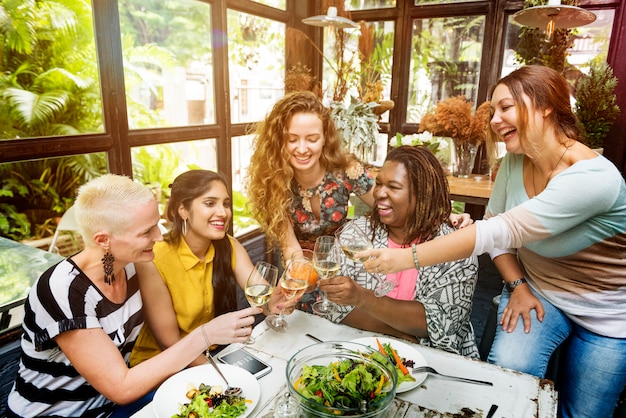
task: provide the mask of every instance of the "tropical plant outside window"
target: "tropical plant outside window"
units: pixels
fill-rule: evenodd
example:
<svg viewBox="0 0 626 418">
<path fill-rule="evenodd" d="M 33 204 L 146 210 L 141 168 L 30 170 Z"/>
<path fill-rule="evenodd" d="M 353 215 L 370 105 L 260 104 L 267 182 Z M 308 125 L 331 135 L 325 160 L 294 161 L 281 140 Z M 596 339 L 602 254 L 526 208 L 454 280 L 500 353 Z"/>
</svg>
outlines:
<svg viewBox="0 0 626 418">
<path fill-rule="evenodd" d="M 416 19 L 413 23 L 413 36 L 409 88 L 409 98 L 407 112 L 407 123 L 418 123 L 424 115 L 440 101 L 453 96 L 463 95 L 475 104 L 477 95 L 485 20 L 484 16 L 458 17 L 426 19 Z"/>
</svg>

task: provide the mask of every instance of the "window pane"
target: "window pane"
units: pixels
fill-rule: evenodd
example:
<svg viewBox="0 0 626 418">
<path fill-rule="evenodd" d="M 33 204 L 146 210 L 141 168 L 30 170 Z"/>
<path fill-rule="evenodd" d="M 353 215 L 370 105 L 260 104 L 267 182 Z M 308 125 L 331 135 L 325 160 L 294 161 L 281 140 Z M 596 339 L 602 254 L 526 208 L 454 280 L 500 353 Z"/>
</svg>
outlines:
<svg viewBox="0 0 626 418">
<path fill-rule="evenodd" d="M 396 6 L 396 0 L 346 0 L 345 10 L 362 10 L 384 8 L 392 8 Z"/>
<path fill-rule="evenodd" d="M 232 138 L 232 152 L 233 170 L 232 174 L 233 182 L 232 188 L 233 200 L 233 214 L 234 232 L 235 236 L 241 235 L 249 231 L 258 227 L 258 223 L 254 219 L 246 207 L 247 198 L 245 195 L 245 184 L 247 177 L 247 171 L 253 151 L 254 134 Z"/>
<path fill-rule="evenodd" d="M 366 101 L 378 101 L 382 98 L 387 100 L 390 96 L 391 75 L 394 35 L 394 22 L 387 21 L 367 22 L 362 30 L 348 30 L 324 28 L 324 51 L 325 57 L 323 71 L 323 85 L 324 95 L 327 100 L 349 101 L 350 97 L 359 98 Z M 362 42 L 359 47 L 359 38 L 369 36 L 370 42 Z M 388 121 L 388 111 L 383 116 L 383 121 Z M 337 75 L 341 72 L 341 78 Z M 345 91 L 341 90 L 345 85 Z"/>
<path fill-rule="evenodd" d="M 0 183 L 2 192 L 0 196 L 0 235 L 17 241 L 26 240 L 42 240 L 37 245 L 47 250 L 57 225 L 58 218 L 73 204 L 78 188 L 86 182 L 107 172 L 106 153 L 95 153 L 59 158 L 44 159 L 20 162 L 0 164 Z"/>
<path fill-rule="evenodd" d="M 236 11 L 228 10 L 228 36 L 231 103 L 231 117 L 232 123 L 254 122 L 263 119 L 269 109 L 284 93 L 285 53 L 285 24 Z"/>
<path fill-rule="evenodd" d="M 3 1 L 0 10 L 3 22 L 0 37 L 2 62 L 0 76 L 0 139 L 8 139 L 47 136 L 59 136 L 103 132 L 103 112 L 91 7 L 88 2 L 67 2 L 49 1 L 33 2 L 27 13 L 23 10 L 26 6 L 18 1 Z"/>
<path fill-rule="evenodd" d="M 215 123 L 213 74 L 211 41 L 211 5 L 193 0 L 170 1 L 120 0 L 119 4 L 126 94 L 130 129 L 139 129 L 172 126 L 185 126 Z"/>
<path fill-rule="evenodd" d="M 407 123 L 418 123 L 424 114 L 439 101 L 454 96 L 462 95 L 475 103 L 479 78 L 485 16 L 473 16 L 471 17 L 459 17 L 428 19 L 416 19 L 413 23 L 413 36 L 409 88 L 409 99 L 407 113 Z"/>
<path fill-rule="evenodd" d="M 570 65 L 575 67 L 579 70 L 586 73 L 588 72 L 588 66 L 592 59 L 597 57 L 606 60 L 613 23 L 615 10 L 592 10 L 597 16 L 596 21 L 588 25 L 573 29 L 573 46 L 567 50 L 565 58 L 566 62 L 566 66 Z M 524 61 L 516 55 L 516 51 L 522 44 L 522 27 L 514 22 L 511 15 L 507 27 L 507 35 L 503 61 L 502 76 L 508 74 L 516 68 L 520 67 Z M 539 51 L 529 51 L 525 54 L 534 58 L 540 56 Z M 543 31 L 537 29 L 537 33 L 542 37 Z"/>
<path fill-rule="evenodd" d="M 191 169 L 202 169 L 217 171 L 216 139 L 211 139 L 190 141 L 132 148 L 133 172 L 133 178 L 143 183 L 152 189 L 158 201 L 161 214 L 164 214 L 165 209 L 170 193 L 169 185 L 173 182 L 176 176 Z"/>
<path fill-rule="evenodd" d="M 286 0 L 252 0 L 258 3 L 273 7 L 278 9 L 285 10 L 286 8 Z"/>
<path fill-rule="evenodd" d="M 464 2 L 468 2 L 483 1 L 485 0 L 415 0 L 414 3 L 416 5 L 436 4 L 449 3 L 457 3 L 461 1 Z"/>
</svg>

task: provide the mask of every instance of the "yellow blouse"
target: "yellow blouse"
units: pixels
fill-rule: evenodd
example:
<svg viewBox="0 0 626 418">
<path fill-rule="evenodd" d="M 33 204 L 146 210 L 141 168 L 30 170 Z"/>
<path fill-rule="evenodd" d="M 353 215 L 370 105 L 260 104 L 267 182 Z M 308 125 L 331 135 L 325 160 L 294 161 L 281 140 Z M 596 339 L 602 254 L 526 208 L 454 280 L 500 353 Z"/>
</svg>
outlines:
<svg viewBox="0 0 626 418">
<path fill-rule="evenodd" d="M 210 246 L 203 262 L 198 259 L 189 248 L 185 240 L 181 239 L 177 247 L 164 241 L 155 243 L 154 247 L 155 257 L 153 261 L 158 270 L 170 293 L 180 332 L 181 338 L 200 325 L 209 321 L 214 318 L 214 296 L 212 282 L 212 273 L 215 250 L 213 245 Z M 130 362 L 131 367 L 144 361 L 158 354 L 162 351 L 149 327 L 145 323 L 131 353 Z M 236 256 L 233 244 L 233 238 L 228 236 L 233 248 L 231 262 L 235 266 Z"/>
</svg>

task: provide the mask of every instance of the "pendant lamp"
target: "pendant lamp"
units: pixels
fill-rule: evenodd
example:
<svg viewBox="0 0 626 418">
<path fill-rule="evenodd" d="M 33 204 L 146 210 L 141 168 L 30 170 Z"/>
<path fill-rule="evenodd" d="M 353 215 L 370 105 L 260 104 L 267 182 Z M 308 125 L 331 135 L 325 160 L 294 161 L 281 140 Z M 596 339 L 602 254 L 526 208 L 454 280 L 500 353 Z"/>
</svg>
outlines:
<svg viewBox="0 0 626 418">
<path fill-rule="evenodd" d="M 548 5 L 530 7 L 516 12 L 513 16 L 514 21 L 521 25 L 546 29 L 546 36 L 549 40 L 553 34 L 555 29 L 580 27 L 591 23 L 596 20 L 596 15 L 592 12 L 586 10 L 576 6 L 562 5 L 560 0 L 548 0 Z"/>
<path fill-rule="evenodd" d="M 325 27 L 332 26 L 338 28 L 357 28 L 358 24 L 351 20 L 337 15 L 337 8 L 333 6 L 330 6 L 327 11 L 327 15 L 319 15 L 306 18 L 302 20 L 302 22 L 309 25 L 321 27 Z"/>
</svg>

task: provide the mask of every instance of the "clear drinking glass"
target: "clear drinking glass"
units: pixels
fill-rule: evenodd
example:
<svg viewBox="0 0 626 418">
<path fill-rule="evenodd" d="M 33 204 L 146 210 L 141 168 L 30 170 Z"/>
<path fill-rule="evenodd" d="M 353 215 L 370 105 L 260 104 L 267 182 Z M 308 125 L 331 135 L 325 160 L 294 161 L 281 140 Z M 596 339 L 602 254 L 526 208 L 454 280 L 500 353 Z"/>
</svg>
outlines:
<svg viewBox="0 0 626 418">
<path fill-rule="evenodd" d="M 315 273 L 313 269 L 312 262 L 302 258 L 296 258 L 289 261 L 281 278 L 279 284 L 283 293 L 288 301 L 299 298 L 303 295 L 309 285 L 309 279 L 310 275 Z M 279 315 L 272 314 L 266 317 L 265 321 L 269 327 L 277 331 L 284 332 L 288 326 L 288 322 L 284 319 L 285 313 L 285 303 Z"/>
<path fill-rule="evenodd" d="M 337 240 L 334 236 L 321 236 L 316 239 L 313 255 L 313 266 L 318 276 L 318 280 L 325 280 L 336 276 L 340 268 L 341 257 L 340 250 Z M 328 300 L 326 294 L 320 289 L 322 296 L 322 300 L 314 303 L 312 307 L 313 311 L 319 314 L 326 314 L 336 311 L 338 305 Z"/>
<path fill-rule="evenodd" d="M 249 275 L 244 292 L 247 299 L 251 306 L 255 306 L 259 307 L 268 303 L 272 295 L 277 284 L 278 276 L 278 268 L 271 264 L 265 262 L 259 261 Z M 246 342 L 246 344 L 254 344 L 254 339 L 251 335 Z"/>
<path fill-rule="evenodd" d="M 354 221 L 348 221 L 334 233 L 339 242 L 341 249 L 347 257 L 356 262 L 362 263 L 366 260 L 354 258 L 354 254 L 358 252 L 373 248 L 372 242 L 362 229 L 358 227 Z M 373 275 L 378 280 L 378 284 L 374 292 L 376 296 L 380 297 L 385 295 L 396 287 L 398 281 L 388 280 L 383 280 L 378 273 L 368 273 Z"/>
</svg>

